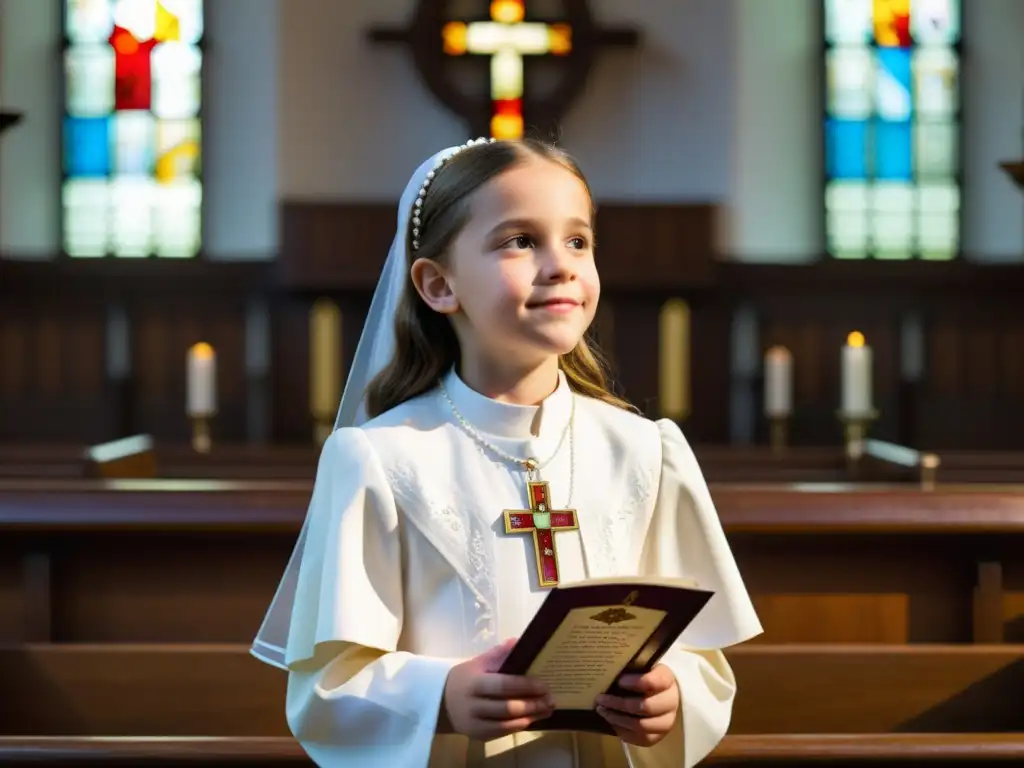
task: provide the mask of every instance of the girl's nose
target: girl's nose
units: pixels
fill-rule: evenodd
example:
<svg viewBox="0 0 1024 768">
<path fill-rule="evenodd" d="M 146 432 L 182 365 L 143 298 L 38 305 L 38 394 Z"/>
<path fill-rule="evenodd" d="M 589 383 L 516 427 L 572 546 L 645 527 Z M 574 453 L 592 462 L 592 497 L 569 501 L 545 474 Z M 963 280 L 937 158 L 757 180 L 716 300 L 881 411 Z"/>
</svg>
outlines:
<svg viewBox="0 0 1024 768">
<path fill-rule="evenodd" d="M 543 255 L 543 264 L 542 268 L 545 278 L 550 281 L 556 282 L 574 279 L 575 275 L 572 254 L 566 252 L 562 249 L 545 249 Z"/>
</svg>

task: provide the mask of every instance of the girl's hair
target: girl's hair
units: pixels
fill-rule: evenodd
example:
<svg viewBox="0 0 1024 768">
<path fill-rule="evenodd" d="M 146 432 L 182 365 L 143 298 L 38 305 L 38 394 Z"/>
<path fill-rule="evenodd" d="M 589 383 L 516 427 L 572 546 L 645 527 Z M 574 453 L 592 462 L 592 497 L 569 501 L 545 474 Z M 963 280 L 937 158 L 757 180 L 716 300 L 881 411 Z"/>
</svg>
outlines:
<svg viewBox="0 0 1024 768">
<path fill-rule="evenodd" d="M 410 235 L 405 248 L 410 267 L 415 258 L 424 258 L 443 263 L 450 245 L 468 222 L 472 195 L 488 181 L 521 163 L 532 155 L 557 163 L 580 179 L 592 200 L 589 185 L 577 164 L 564 150 L 530 139 L 519 141 L 499 141 L 471 146 L 451 157 L 437 172 L 423 201 L 419 224 L 418 247 L 413 251 Z M 442 376 L 460 361 L 460 349 L 456 335 L 448 318 L 428 307 L 419 295 L 408 273 L 394 319 L 395 349 L 391 360 L 368 385 L 366 395 L 366 413 L 372 418 L 435 387 Z M 573 391 L 630 411 L 636 410 L 610 390 L 606 361 L 597 349 L 582 338 L 573 351 L 559 357 L 559 365 Z"/>
</svg>

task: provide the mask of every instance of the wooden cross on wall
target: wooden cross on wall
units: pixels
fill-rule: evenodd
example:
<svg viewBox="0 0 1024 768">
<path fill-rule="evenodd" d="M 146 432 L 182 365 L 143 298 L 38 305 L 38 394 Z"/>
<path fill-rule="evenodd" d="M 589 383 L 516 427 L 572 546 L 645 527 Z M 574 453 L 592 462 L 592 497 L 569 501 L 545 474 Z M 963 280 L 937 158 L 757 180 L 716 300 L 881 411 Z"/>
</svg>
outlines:
<svg viewBox="0 0 1024 768">
<path fill-rule="evenodd" d="M 20 122 L 23 114 L 16 112 L 0 111 L 0 133 L 2 133 L 8 128 Z"/>
<path fill-rule="evenodd" d="M 1024 160 L 1014 162 L 1005 162 L 1000 164 L 1002 169 L 1008 174 L 1013 181 L 1020 189 L 1024 190 Z"/>
<path fill-rule="evenodd" d="M 419 71 L 429 90 L 446 106 L 465 120 L 471 134 L 513 139 L 532 132 L 548 138 L 555 136 L 561 119 L 584 85 L 601 47 L 635 47 L 641 39 L 635 28 L 599 28 L 593 20 L 587 0 L 560 0 L 563 12 L 558 18 L 535 18 L 529 15 L 530 0 L 477 0 L 488 15 L 469 19 L 454 19 L 448 12 L 449 0 L 420 0 L 413 18 L 406 28 L 376 27 L 368 32 L 374 43 L 402 43 L 410 48 Z M 486 67 L 490 99 L 480 99 L 464 93 L 450 76 L 454 60 L 477 57 Z M 533 92 L 530 86 L 531 60 L 556 59 L 561 71 L 557 87 L 545 89 L 544 96 Z"/>
</svg>

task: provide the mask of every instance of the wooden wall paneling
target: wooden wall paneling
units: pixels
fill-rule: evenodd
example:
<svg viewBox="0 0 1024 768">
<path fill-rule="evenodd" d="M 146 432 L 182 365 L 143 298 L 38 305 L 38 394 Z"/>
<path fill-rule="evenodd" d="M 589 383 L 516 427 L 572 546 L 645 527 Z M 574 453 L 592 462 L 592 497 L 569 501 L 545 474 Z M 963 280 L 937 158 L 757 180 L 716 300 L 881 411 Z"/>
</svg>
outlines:
<svg viewBox="0 0 1024 768">
<path fill-rule="evenodd" d="M 275 310 L 272 332 L 273 359 L 271 381 L 273 419 L 272 424 L 273 439 L 277 442 L 292 443 L 312 443 L 312 421 L 309 408 L 309 313 L 311 303 L 303 299 L 289 299 L 280 301 Z M 343 313 L 343 329 L 347 326 L 346 317 Z"/>
<path fill-rule="evenodd" d="M 0 367 L 0 440 L 28 439 L 35 441 L 60 439 L 68 434 L 81 434 L 88 440 L 100 440 L 108 433 L 110 404 L 105 397 L 104 342 L 104 316 L 102 304 L 88 297 L 49 303 L 38 302 L 31 299 L 11 300 L 5 298 L 0 301 L 0 340 L 4 364 Z"/>
<path fill-rule="evenodd" d="M 762 334 L 761 353 L 778 344 L 789 348 L 794 357 L 794 411 L 791 427 L 792 441 L 798 444 L 836 444 L 842 440 L 842 428 L 836 416 L 841 400 L 841 350 L 849 333 L 855 330 L 862 332 L 873 351 L 873 398 L 881 416 L 872 428 L 871 435 L 881 439 L 896 440 L 899 432 L 900 330 L 899 317 L 884 310 L 868 312 L 856 302 L 826 297 L 806 298 L 799 301 L 781 299 L 761 302 L 758 306 Z M 759 392 L 759 403 L 764 394 Z"/>
<path fill-rule="evenodd" d="M 313 422 L 309 407 L 310 375 L 310 338 L 309 313 L 317 295 L 301 293 L 296 296 L 281 301 L 277 309 L 273 333 L 275 361 L 272 379 L 275 442 L 309 444 L 313 443 Z M 348 289 L 323 293 L 326 297 L 337 303 L 342 317 L 342 334 L 340 355 L 342 389 L 359 342 L 372 295 L 372 290 Z"/>
<path fill-rule="evenodd" d="M 691 388 L 693 397 L 692 412 L 681 426 L 690 443 L 724 445 L 730 442 L 730 416 L 732 392 L 731 372 L 732 358 L 732 323 L 733 307 L 725 303 L 714 301 L 713 296 L 703 292 L 695 292 L 690 300 L 692 324 Z"/>
<path fill-rule="evenodd" d="M 58 259 L 51 261 L 4 261 L 0 283 L 0 338 L 6 358 L 0 380 L 0 440 L 48 440 L 83 445 L 113 439 L 135 431 L 149 431 L 161 439 L 181 439 L 189 434 L 184 414 L 184 349 L 199 335 L 207 335 L 218 351 L 222 414 L 217 423 L 222 438 L 243 439 L 246 390 L 244 379 L 245 306 L 252 296 L 270 296 L 270 265 L 257 263 Z M 112 305 L 126 311 L 133 374 L 125 384 L 107 379 L 107 321 Z"/>
<path fill-rule="evenodd" d="M 706 204 L 628 204 L 599 201 L 597 218 L 598 250 L 603 281 L 610 287 L 637 289 L 661 289 L 687 285 L 709 285 L 713 278 L 713 256 L 717 207 Z M 290 291 L 327 291 L 348 288 L 373 289 L 397 228 L 397 203 L 286 201 L 282 202 L 281 280 Z"/>
<path fill-rule="evenodd" d="M 676 288 L 710 285 L 714 279 L 715 232 L 717 207 L 709 204 L 679 204 L 667 205 L 600 202 L 596 222 L 597 244 L 596 255 L 603 285 L 621 289 L 659 292 Z"/>
<path fill-rule="evenodd" d="M 658 413 L 658 376 L 659 334 L 658 313 L 661 305 L 659 301 L 628 294 L 617 295 L 609 302 L 615 319 L 613 344 L 616 362 L 615 377 L 623 395 L 644 414 L 655 418 Z"/>
<path fill-rule="evenodd" d="M 709 287 L 715 274 L 713 257 L 716 208 L 711 205 L 639 205 L 601 202 L 598 212 L 598 259 L 602 275 L 603 299 L 614 317 L 614 348 L 617 356 L 619 382 L 632 402 L 651 415 L 656 415 L 658 364 L 657 312 L 663 300 Z M 282 247 L 280 271 L 284 287 L 307 300 L 317 295 L 345 298 L 345 339 L 362 327 L 371 294 L 395 230 L 396 203 L 314 203 L 286 200 L 282 205 Z M 295 431 L 289 416 L 287 433 L 290 437 Z M 287 381 L 297 383 L 293 373 L 287 373 Z M 288 320 L 289 327 L 297 329 L 297 320 Z"/>
<path fill-rule="evenodd" d="M 314 202 L 285 200 L 281 205 L 281 249 L 279 257 L 279 278 L 289 291 L 329 292 L 341 289 L 373 290 L 396 232 L 398 203 L 351 202 Z"/>
<path fill-rule="evenodd" d="M 864 331 L 875 350 L 875 382 L 881 414 L 872 434 L 921 447 L 939 449 L 1019 449 L 1024 443 L 1024 398 L 1010 382 L 1018 379 L 1016 355 L 1019 321 L 1016 308 L 1024 279 L 1024 269 L 961 262 L 952 264 L 823 262 L 815 265 L 774 266 L 728 263 L 721 265 L 718 296 L 724 300 L 746 301 L 757 307 L 766 347 L 775 339 L 795 345 L 796 405 L 792 432 L 797 445 L 837 439 L 834 410 L 838 403 L 839 339 L 811 343 L 808 337 L 817 333 L 841 336 L 853 328 Z M 901 382 L 901 325 L 909 313 L 919 315 L 925 327 L 925 371 L 920 383 Z M 818 382 L 831 390 L 826 400 L 813 392 Z M 816 358 L 811 348 L 824 344 Z"/>
<path fill-rule="evenodd" d="M 1024 328 L 1021 324 L 1016 303 L 996 302 L 985 305 L 962 304 L 933 309 L 927 341 L 926 374 L 917 405 L 922 444 L 938 450 L 1008 450 L 1021 448 L 1024 428 L 1024 389 L 1021 385 L 1024 356 Z M 947 415 L 954 412 L 959 416 L 954 420 Z"/>
<path fill-rule="evenodd" d="M 14 542 L 11 535 L 0 536 L 0 643 L 24 641 L 27 633 L 25 624 L 24 607 L 25 592 L 22 569 L 25 548 L 22 542 Z"/>
<path fill-rule="evenodd" d="M 147 300 L 132 307 L 129 314 L 133 330 L 132 357 L 132 373 L 136 386 L 135 431 L 160 435 L 164 439 L 187 441 L 192 433 L 185 410 L 186 398 L 185 360 L 189 347 L 200 341 L 211 343 L 217 355 L 217 400 L 218 412 L 211 425 L 214 442 L 245 440 L 246 396 L 245 346 L 246 310 L 245 295 L 232 298 L 222 297 L 190 301 L 183 297 L 163 301 Z"/>
<path fill-rule="evenodd" d="M 1011 561 L 1004 562 L 1002 566 L 1003 589 L 1003 637 L 1005 642 L 1023 644 L 1024 640 L 1024 563 Z"/>
<path fill-rule="evenodd" d="M 733 310 L 741 304 L 753 307 L 759 318 L 763 347 L 778 340 L 794 348 L 797 406 L 790 437 L 795 445 L 838 445 L 839 349 L 848 330 L 863 329 L 876 352 L 876 392 L 882 414 L 872 434 L 929 449 L 1024 449 L 1024 330 L 1016 308 L 1024 287 L 1024 270 L 1001 265 L 825 262 L 813 265 L 771 266 L 717 260 L 714 248 L 714 207 L 706 205 L 624 205 L 607 201 L 598 212 L 605 304 L 613 313 L 616 364 L 627 395 L 651 416 L 657 416 L 657 310 L 667 297 L 682 297 L 691 307 L 693 350 L 692 413 L 684 426 L 694 443 L 724 442 L 729 435 L 728 342 Z M 185 347 L 199 334 L 210 336 L 220 352 L 224 410 L 216 425 L 220 441 L 245 439 L 247 386 L 244 375 L 245 306 L 256 296 L 271 306 L 274 346 L 271 364 L 273 438 L 305 443 L 308 439 L 305 306 L 320 295 L 344 302 L 346 352 L 350 354 L 395 227 L 395 204 L 286 201 L 282 206 L 282 252 L 276 264 L 138 261 L 4 262 L 0 291 L 0 342 L 8 359 L 0 378 L 0 442 L 33 439 L 85 444 L 146 430 L 162 441 L 185 440 L 183 361 Z M 124 388 L 103 378 L 106 315 L 111 302 L 125 307 L 133 327 L 132 347 L 146 368 Z M 909 312 L 921 317 L 925 341 L 925 373 L 920 382 L 901 382 L 901 326 Z M 760 381 L 753 380 L 754 402 L 760 403 Z"/>
</svg>

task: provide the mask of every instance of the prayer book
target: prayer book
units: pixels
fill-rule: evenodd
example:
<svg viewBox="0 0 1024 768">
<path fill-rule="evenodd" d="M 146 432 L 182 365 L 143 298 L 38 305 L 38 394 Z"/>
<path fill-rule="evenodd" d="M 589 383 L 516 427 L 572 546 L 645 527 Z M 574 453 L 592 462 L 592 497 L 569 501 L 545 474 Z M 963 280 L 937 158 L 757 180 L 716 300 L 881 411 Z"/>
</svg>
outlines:
<svg viewBox="0 0 1024 768">
<path fill-rule="evenodd" d="M 553 587 L 499 670 L 503 674 L 530 676 L 548 685 L 557 705 L 552 715 L 533 724 L 528 730 L 547 731 L 569 730 L 613 734 L 613 729 L 596 711 L 594 700 L 602 692 L 617 696 L 634 696 L 638 694 L 620 688 L 617 681 L 625 674 L 643 674 L 651 670 L 713 596 L 712 592 L 699 589 L 693 582 L 653 577 L 629 577 L 593 579 Z"/>
</svg>

